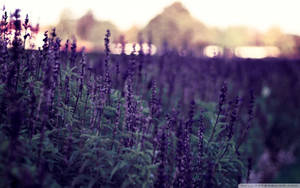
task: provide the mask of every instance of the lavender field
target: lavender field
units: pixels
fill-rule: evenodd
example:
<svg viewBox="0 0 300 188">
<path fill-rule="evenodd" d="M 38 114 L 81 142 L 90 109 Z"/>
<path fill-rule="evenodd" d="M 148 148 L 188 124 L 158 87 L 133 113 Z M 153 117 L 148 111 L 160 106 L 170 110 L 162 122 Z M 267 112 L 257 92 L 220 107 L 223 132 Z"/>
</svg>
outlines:
<svg viewBox="0 0 300 188">
<path fill-rule="evenodd" d="M 0 35 L 0 187 L 23 187 L 27 188 L 40 187 L 151 187 L 159 188 L 170 187 L 206 187 L 237 187 L 239 183 L 300 183 L 300 96 L 300 59 L 276 58 L 252 59 L 216 57 L 198 57 L 190 53 L 182 54 L 166 45 L 161 54 L 151 55 L 151 47 L 147 51 L 133 47 L 131 54 L 126 56 L 124 43 L 120 55 L 111 54 L 111 38 L 114 34 L 107 30 L 103 41 L 105 48 L 104 53 L 89 53 L 78 47 L 75 39 L 62 41 L 54 28 L 44 33 L 43 44 L 36 49 L 24 47 L 34 41 L 34 28 L 29 23 L 28 18 L 20 20 L 20 11 L 16 10 L 10 18 L 6 12 L 2 15 Z M 147 45 L 151 46 L 150 39 Z"/>
</svg>

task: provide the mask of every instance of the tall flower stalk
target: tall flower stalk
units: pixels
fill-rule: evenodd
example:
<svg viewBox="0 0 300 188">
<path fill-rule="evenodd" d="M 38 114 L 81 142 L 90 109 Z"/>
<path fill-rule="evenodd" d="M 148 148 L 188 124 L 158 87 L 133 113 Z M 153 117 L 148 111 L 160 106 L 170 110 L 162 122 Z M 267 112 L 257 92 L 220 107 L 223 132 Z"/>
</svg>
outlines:
<svg viewBox="0 0 300 188">
<path fill-rule="evenodd" d="M 106 33 L 104 41 L 105 41 L 105 55 L 104 66 L 105 76 L 104 74 L 105 91 L 108 105 L 109 104 L 110 104 L 111 85 L 111 81 L 110 68 L 109 64 L 110 58 L 110 47 L 109 47 L 111 32 L 110 34 L 110 30 L 107 30 Z"/>
<path fill-rule="evenodd" d="M 219 98 L 218 110 L 216 119 L 210 136 L 208 142 L 213 141 L 211 140 L 215 137 L 214 136 L 216 130 L 216 127 L 219 121 L 220 116 L 223 111 L 223 105 L 225 104 L 227 92 L 227 84 L 224 82 L 222 86 L 221 91 Z"/>
</svg>

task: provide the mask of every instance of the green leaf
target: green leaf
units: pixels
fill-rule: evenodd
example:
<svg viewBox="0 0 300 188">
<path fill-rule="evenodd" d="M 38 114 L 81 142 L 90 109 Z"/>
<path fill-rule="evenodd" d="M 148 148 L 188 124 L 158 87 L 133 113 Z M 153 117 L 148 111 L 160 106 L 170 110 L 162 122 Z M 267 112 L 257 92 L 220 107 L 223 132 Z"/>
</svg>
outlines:
<svg viewBox="0 0 300 188">
<path fill-rule="evenodd" d="M 110 179 L 111 180 L 114 175 L 117 171 L 121 169 L 127 165 L 127 163 L 123 161 L 120 162 L 115 166 L 111 172 L 109 180 Z"/>
</svg>

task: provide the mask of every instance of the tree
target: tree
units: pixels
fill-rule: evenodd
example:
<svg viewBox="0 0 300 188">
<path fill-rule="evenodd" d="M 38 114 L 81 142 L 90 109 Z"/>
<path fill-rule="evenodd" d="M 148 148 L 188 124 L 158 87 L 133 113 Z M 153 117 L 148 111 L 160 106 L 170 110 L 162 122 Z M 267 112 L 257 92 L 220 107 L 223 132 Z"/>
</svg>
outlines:
<svg viewBox="0 0 300 188">
<path fill-rule="evenodd" d="M 271 27 L 266 33 L 264 39 L 264 44 L 266 45 L 273 46 L 277 46 L 280 50 L 281 55 L 284 56 L 289 56 L 294 54 L 295 52 L 295 47 L 296 45 L 294 40 L 292 36 L 287 35 L 283 33 L 279 27 Z"/>
<path fill-rule="evenodd" d="M 61 13 L 59 21 L 56 27 L 56 31 L 61 38 L 63 39 L 67 39 L 71 38 L 76 34 L 74 29 L 76 25 L 76 22 L 74 18 L 73 20 L 72 11 L 70 9 L 66 9 Z"/>
<path fill-rule="evenodd" d="M 221 45 L 226 47 L 233 48 L 239 46 L 251 45 L 252 44 L 255 42 L 255 33 L 252 32 L 248 27 L 242 26 L 235 26 L 233 27 L 229 27 L 224 31 L 220 40 Z"/>
<path fill-rule="evenodd" d="M 81 40 L 89 40 L 90 38 L 91 31 L 95 25 L 97 21 L 95 19 L 92 11 L 90 9 L 87 13 L 80 18 L 79 19 L 77 22 L 76 31 Z"/>
<path fill-rule="evenodd" d="M 162 49 L 162 45 L 165 40 L 168 43 L 169 47 L 179 49 L 185 46 L 190 46 L 200 42 L 206 42 L 209 35 L 208 28 L 204 24 L 192 17 L 188 10 L 180 3 L 178 2 L 164 9 L 164 11 L 151 20 L 147 26 L 142 30 L 143 38 L 148 38 L 148 33 L 152 32 L 153 38 L 153 42 L 158 48 Z"/>
</svg>

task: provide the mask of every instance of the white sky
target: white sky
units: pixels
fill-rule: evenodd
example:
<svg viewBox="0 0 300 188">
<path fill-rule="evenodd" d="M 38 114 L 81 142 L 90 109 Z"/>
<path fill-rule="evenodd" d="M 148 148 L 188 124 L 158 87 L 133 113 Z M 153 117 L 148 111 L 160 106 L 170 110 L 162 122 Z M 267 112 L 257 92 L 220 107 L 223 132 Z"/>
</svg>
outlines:
<svg viewBox="0 0 300 188">
<path fill-rule="evenodd" d="M 274 25 L 279 26 L 286 32 L 300 35 L 300 0 L 180 0 L 193 16 L 206 24 L 212 26 L 226 27 L 232 25 L 245 25 L 256 28 L 263 31 Z M 84 14 L 88 9 L 92 10 L 98 19 L 111 21 L 123 30 L 129 29 L 132 25 L 143 26 L 158 13 L 162 12 L 165 7 L 176 1 L 172 0 L 50 0 L 0 0 L 0 6 L 6 5 L 7 10 L 13 11 L 16 8 L 20 8 L 24 16 L 27 12 L 34 22 L 38 22 L 43 25 L 48 24 L 53 24 L 57 23 L 60 13 L 66 8 L 70 8 L 75 18 Z"/>
</svg>

